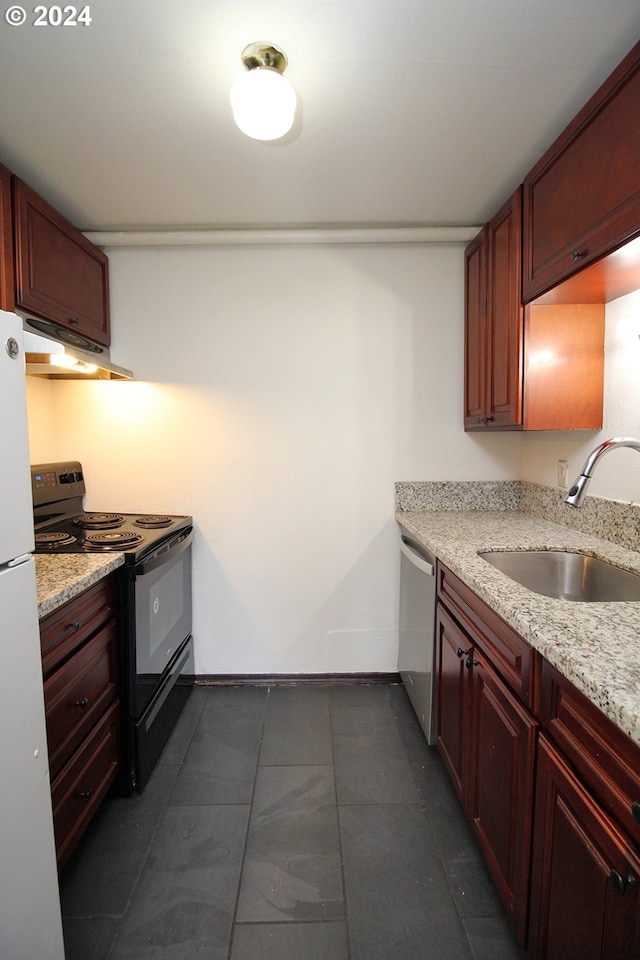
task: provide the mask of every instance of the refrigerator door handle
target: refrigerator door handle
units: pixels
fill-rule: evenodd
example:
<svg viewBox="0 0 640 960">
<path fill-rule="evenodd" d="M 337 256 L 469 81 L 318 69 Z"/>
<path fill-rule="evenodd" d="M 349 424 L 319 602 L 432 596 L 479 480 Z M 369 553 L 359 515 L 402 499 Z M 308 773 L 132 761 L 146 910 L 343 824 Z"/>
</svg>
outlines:
<svg viewBox="0 0 640 960">
<path fill-rule="evenodd" d="M 31 553 L 26 553 L 12 559 L 8 562 L 7 567 L 15 567 L 31 559 Z"/>
</svg>

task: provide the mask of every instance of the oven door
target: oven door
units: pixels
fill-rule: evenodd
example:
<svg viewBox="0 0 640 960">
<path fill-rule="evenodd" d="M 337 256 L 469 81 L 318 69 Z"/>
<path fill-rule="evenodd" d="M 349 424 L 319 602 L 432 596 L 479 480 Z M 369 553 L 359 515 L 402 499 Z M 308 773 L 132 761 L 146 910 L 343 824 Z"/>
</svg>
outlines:
<svg viewBox="0 0 640 960">
<path fill-rule="evenodd" d="M 164 748 L 194 685 L 193 639 L 189 636 L 171 662 L 147 709 L 135 723 L 133 728 L 134 740 L 134 767 L 130 774 L 130 789 L 134 788 L 142 792 Z"/>
<path fill-rule="evenodd" d="M 129 597 L 133 602 L 128 612 L 129 636 L 125 641 L 130 653 L 135 652 L 135 661 L 130 672 L 130 713 L 135 718 L 140 717 L 153 697 L 166 669 L 185 640 L 191 633 L 192 607 L 191 558 L 192 531 L 183 532 L 159 547 L 153 554 L 134 566 L 130 572 Z"/>
</svg>

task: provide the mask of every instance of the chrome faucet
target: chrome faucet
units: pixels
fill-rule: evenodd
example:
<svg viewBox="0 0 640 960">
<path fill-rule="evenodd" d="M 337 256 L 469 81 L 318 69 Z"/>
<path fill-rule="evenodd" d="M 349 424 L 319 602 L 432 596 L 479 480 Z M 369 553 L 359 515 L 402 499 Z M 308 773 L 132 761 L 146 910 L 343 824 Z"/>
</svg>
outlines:
<svg viewBox="0 0 640 960">
<path fill-rule="evenodd" d="M 604 454 L 618 447 L 630 447 L 640 453 L 640 440 L 629 437 L 618 437 L 606 440 L 593 450 L 587 458 L 578 477 L 577 477 L 565 498 L 565 502 L 574 507 L 581 507 L 591 478 L 596 465 Z"/>
</svg>

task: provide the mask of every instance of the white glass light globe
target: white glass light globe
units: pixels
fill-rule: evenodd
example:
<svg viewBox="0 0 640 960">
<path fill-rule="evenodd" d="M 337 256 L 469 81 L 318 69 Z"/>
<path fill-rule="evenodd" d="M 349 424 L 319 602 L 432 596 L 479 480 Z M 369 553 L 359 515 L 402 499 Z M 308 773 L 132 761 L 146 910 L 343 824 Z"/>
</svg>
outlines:
<svg viewBox="0 0 640 960">
<path fill-rule="evenodd" d="M 241 131 L 251 138 L 261 140 L 275 140 L 283 136 L 291 129 L 294 120 L 297 101 L 295 92 L 291 84 L 281 73 L 273 69 L 260 67 L 248 71 L 238 78 L 231 89 L 230 98 L 235 122 Z"/>
</svg>

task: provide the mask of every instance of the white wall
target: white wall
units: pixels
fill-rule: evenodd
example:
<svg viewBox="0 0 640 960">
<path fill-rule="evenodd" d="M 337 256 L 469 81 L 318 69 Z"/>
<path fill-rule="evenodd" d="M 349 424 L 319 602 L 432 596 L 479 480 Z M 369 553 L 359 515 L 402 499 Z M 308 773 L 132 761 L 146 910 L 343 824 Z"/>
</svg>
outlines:
<svg viewBox="0 0 640 960">
<path fill-rule="evenodd" d="M 29 443 L 30 463 L 34 464 L 47 462 L 54 457 L 57 446 L 57 430 L 54 415 L 54 395 L 57 388 L 53 382 L 46 379 L 27 376 L 26 382 L 29 422 Z"/>
<path fill-rule="evenodd" d="M 114 361 L 133 368 L 139 380 L 133 383 L 49 384 L 54 436 L 46 456 L 41 431 L 33 430 L 39 460 L 77 458 L 86 466 L 88 508 L 193 513 L 197 528 L 194 562 L 194 629 L 199 673 L 262 673 L 384 671 L 397 668 L 397 532 L 393 518 L 394 481 L 404 479 L 511 479 L 519 477 L 521 434 L 481 438 L 462 431 L 463 297 L 463 246 L 303 246 L 284 247 L 114 249 L 110 250 Z M 31 408 L 41 406 L 46 388 L 30 391 Z M 46 416 L 33 409 L 34 424 Z"/>
<path fill-rule="evenodd" d="M 600 432 L 465 435 L 462 428 L 463 247 L 411 246 L 307 246 L 111 250 L 113 360 L 133 367 L 139 379 L 131 383 L 52 383 L 28 379 L 31 462 L 78 457 L 84 463 L 88 482 L 87 508 L 192 513 L 195 519 L 194 622 L 198 670 L 203 673 L 393 671 L 396 663 L 397 557 L 392 485 L 399 479 L 523 479 L 555 485 L 557 459 L 568 459 L 570 479 L 599 440 L 619 434 L 640 435 L 640 291 L 608 305 L 604 428 Z M 589 492 L 628 501 L 640 498 L 640 456 L 624 449 L 603 459 Z"/>
<path fill-rule="evenodd" d="M 604 439 L 624 435 L 640 438 L 640 290 L 609 304 L 606 313 L 605 382 L 603 427 L 602 431 L 548 432 L 526 434 L 523 439 L 521 479 L 553 485 L 557 485 L 557 459 L 563 459 L 569 462 L 569 483 L 578 474 L 589 452 Z M 640 502 L 640 457 L 634 450 L 622 449 L 610 453 L 600 462 L 589 487 L 589 494 L 625 501 Z"/>
</svg>

